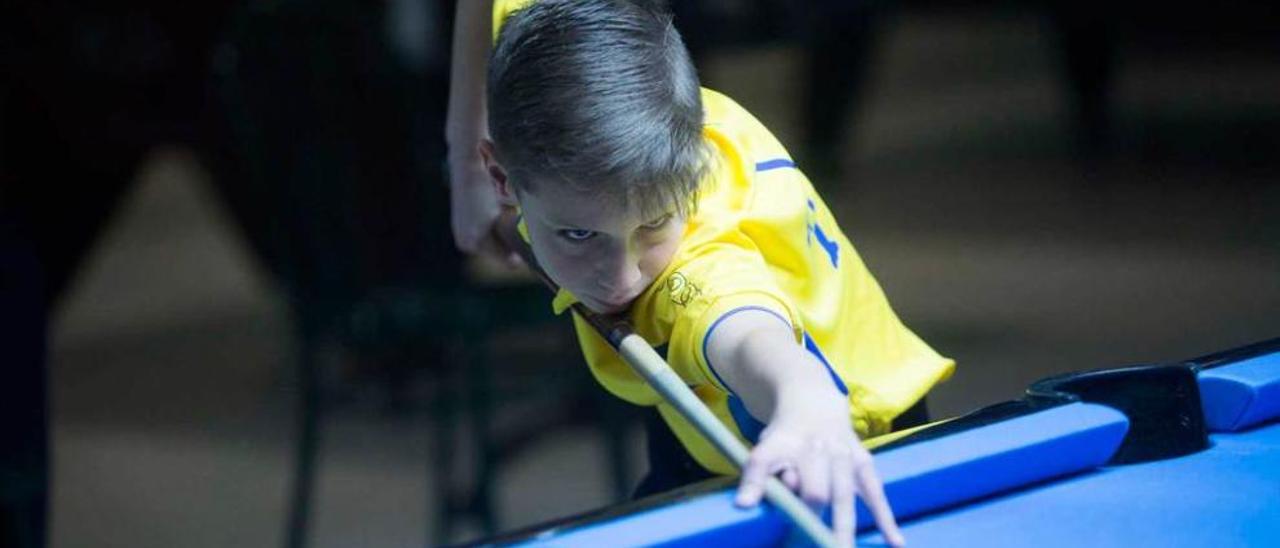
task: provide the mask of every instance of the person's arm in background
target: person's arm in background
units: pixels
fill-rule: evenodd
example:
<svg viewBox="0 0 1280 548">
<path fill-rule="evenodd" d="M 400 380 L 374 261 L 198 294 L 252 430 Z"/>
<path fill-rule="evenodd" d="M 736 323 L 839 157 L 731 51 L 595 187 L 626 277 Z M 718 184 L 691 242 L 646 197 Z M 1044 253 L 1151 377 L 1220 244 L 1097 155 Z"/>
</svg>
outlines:
<svg viewBox="0 0 1280 548">
<path fill-rule="evenodd" d="M 492 229 L 501 209 L 477 148 L 481 140 L 487 137 L 487 124 L 485 86 L 488 58 L 492 45 L 492 18 L 493 0 L 458 0 L 453 31 L 449 101 L 445 132 L 448 149 L 448 163 L 452 229 L 456 245 L 464 252 L 492 254 L 510 263 L 519 262 L 514 253 L 504 249 L 493 236 Z"/>
</svg>

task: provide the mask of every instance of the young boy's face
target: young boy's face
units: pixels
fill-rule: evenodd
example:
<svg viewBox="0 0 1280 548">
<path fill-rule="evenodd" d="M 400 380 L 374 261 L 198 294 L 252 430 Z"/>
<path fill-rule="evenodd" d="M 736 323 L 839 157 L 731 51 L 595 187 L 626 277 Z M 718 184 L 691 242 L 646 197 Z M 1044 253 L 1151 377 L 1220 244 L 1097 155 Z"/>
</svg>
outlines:
<svg viewBox="0 0 1280 548">
<path fill-rule="evenodd" d="M 645 218 L 635 208 L 616 203 L 606 203 L 575 190 L 552 184 L 540 184 L 535 192 L 521 192 L 518 199 L 536 258 L 551 279 L 578 298 L 588 308 L 601 313 L 620 313 L 651 284 L 670 262 L 680 242 L 686 222 L 673 211 Z"/>
<path fill-rule="evenodd" d="M 535 184 L 536 192 L 517 192 L 509 180 L 505 168 L 497 161 L 492 141 L 485 140 L 478 149 L 498 195 L 506 205 L 519 206 L 530 237 L 532 250 L 540 266 L 557 285 L 573 294 L 582 303 L 595 312 L 609 314 L 623 311 L 656 279 L 671 261 L 683 235 L 686 221 L 675 213 L 674 208 L 661 214 L 645 217 L 637 208 L 622 204 L 620 200 L 605 200 L 554 182 Z"/>
</svg>

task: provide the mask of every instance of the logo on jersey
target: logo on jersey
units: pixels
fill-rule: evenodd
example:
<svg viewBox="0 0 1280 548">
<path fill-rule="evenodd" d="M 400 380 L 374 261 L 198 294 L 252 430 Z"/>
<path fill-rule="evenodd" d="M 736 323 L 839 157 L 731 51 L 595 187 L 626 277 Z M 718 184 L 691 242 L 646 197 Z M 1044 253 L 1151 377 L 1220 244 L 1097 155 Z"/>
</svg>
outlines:
<svg viewBox="0 0 1280 548">
<path fill-rule="evenodd" d="M 679 272 L 675 272 L 668 277 L 666 281 L 666 287 L 673 303 L 677 305 L 684 306 L 691 302 L 701 294 L 701 289 L 696 285 L 689 281 L 686 276 Z"/>
</svg>

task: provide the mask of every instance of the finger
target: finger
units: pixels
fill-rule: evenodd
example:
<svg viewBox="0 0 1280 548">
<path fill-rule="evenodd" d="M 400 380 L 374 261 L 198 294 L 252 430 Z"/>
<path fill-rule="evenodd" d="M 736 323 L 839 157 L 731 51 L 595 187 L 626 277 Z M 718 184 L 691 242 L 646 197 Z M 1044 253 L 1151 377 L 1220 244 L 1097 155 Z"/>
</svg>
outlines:
<svg viewBox="0 0 1280 548">
<path fill-rule="evenodd" d="M 764 471 L 762 466 L 749 466 L 744 468 L 738 491 L 735 498 L 735 504 L 742 508 L 752 507 L 758 504 L 763 494 L 763 485 L 767 475 Z"/>
<path fill-rule="evenodd" d="M 794 466 L 790 465 L 783 469 L 780 475 L 780 479 L 788 488 L 794 492 L 799 486 L 799 476 Z"/>
<path fill-rule="evenodd" d="M 456 225 L 453 230 L 455 245 L 461 252 L 468 255 L 475 254 L 477 250 L 477 239 L 466 233 Z"/>
<path fill-rule="evenodd" d="M 486 237 L 492 242 L 493 256 L 500 259 L 506 266 L 514 268 L 524 266 L 524 261 L 520 253 L 528 244 L 522 240 L 518 230 L 519 216 L 512 209 L 503 208 L 492 224 L 492 228 L 486 233 Z"/>
<path fill-rule="evenodd" d="M 454 220 L 453 229 L 455 243 L 460 250 L 467 254 L 486 254 L 486 247 L 496 247 L 496 243 L 485 241 L 493 239 L 491 230 L 484 230 L 477 227 L 463 224 L 465 219 L 458 218 Z"/>
<path fill-rule="evenodd" d="M 464 253 L 470 255 L 476 252 L 480 235 L 470 226 L 471 222 L 466 202 L 458 191 L 451 191 L 450 202 L 450 222 L 451 230 L 456 247 Z"/>
<path fill-rule="evenodd" d="M 819 509 L 830 502 L 831 484 L 831 469 L 830 456 L 827 450 L 821 445 L 813 445 L 800 460 L 799 471 L 799 477 L 800 485 L 799 494 L 804 501 Z"/>
<path fill-rule="evenodd" d="M 781 480 L 783 484 L 793 491 L 798 487 L 799 482 L 798 477 L 795 471 L 795 466 L 790 461 L 784 460 L 778 460 L 770 468 L 769 475 L 777 477 Z"/>
<path fill-rule="evenodd" d="M 755 447 L 750 454 L 743 468 L 740 486 L 734 502 L 741 507 L 750 507 L 758 504 L 763 495 L 764 483 L 770 476 L 770 470 L 774 463 L 778 462 L 776 446 L 765 441 Z"/>
<path fill-rule="evenodd" d="M 525 266 L 525 262 L 518 250 L 512 248 L 513 245 L 520 245 L 524 242 L 509 242 L 490 233 L 487 239 L 491 241 L 491 251 L 493 256 L 501 261 L 506 266 L 513 269 Z"/>
<path fill-rule="evenodd" d="M 886 541 L 892 546 L 905 546 L 905 540 L 897 524 L 886 496 L 883 491 L 883 487 L 877 472 L 867 456 L 867 463 L 859 467 L 856 474 L 858 479 L 858 489 Z"/>
<path fill-rule="evenodd" d="M 832 508 L 833 532 L 840 546 L 853 546 L 856 529 L 856 519 L 854 468 L 852 459 L 846 456 L 832 460 Z"/>
<path fill-rule="evenodd" d="M 508 248 L 493 232 L 489 232 L 477 241 L 476 253 L 493 259 L 507 266 L 513 266 L 511 259 L 512 255 L 519 256 L 516 252 Z"/>
<path fill-rule="evenodd" d="M 518 254 L 520 253 L 512 252 L 505 257 L 505 264 L 512 269 L 516 269 L 525 266 L 523 258 Z"/>
</svg>

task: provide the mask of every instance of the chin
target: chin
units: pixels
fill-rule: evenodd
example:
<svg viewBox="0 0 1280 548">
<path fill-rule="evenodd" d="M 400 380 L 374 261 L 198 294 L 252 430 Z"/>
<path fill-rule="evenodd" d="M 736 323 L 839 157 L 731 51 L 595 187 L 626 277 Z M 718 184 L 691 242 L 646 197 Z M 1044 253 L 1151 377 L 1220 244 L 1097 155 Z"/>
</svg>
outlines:
<svg viewBox="0 0 1280 548">
<path fill-rule="evenodd" d="M 625 311 L 629 308 L 630 304 L 629 302 L 622 305 L 610 305 L 594 299 L 588 299 L 582 301 L 589 309 L 598 314 L 610 315 L 620 313 Z"/>
</svg>

